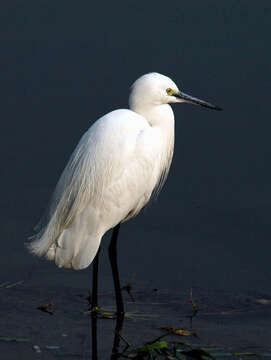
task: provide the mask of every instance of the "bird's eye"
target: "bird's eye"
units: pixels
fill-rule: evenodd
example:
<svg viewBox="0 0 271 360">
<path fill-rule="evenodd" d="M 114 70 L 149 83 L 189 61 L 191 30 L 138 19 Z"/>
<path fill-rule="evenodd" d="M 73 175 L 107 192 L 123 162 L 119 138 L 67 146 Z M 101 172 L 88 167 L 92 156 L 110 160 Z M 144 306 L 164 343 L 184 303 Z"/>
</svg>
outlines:
<svg viewBox="0 0 271 360">
<path fill-rule="evenodd" d="M 171 88 L 167 88 L 166 91 L 169 96 L 171 96 L 174 92 Z"/>
</svg>

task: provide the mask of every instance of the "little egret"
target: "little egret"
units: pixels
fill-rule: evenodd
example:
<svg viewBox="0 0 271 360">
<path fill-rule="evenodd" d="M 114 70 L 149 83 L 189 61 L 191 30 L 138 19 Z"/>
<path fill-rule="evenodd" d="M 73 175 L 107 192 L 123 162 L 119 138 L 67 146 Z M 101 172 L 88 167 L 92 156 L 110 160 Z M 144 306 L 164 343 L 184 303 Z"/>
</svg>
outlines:
<svg viewBox="0 0 271 360">
<path fill-rule="evenodd" d="M 92 307 L 97 305 L 98 251 L 102 237 L 109 229 L 113 228 L 113 233 L 109 249 L 109 254 L 113 275 L 118 313 L 124 312 L 117 266 L 117 240 L 120 224 L 135 216 L 148 202 L 153 194 L 158 193 L 165 181 L 170 167 L 173 154 L 174 142 L 174 115 L 170 103 L 177 103 L 186 102 L 199 105 L 216 110 L 221 110 L 221 108 L 186 94 L 179 90 L 175 83 L 169 78 L 158 73 L 150 73 L 140 77 L 132 86 L 129 101 L 130 109 L 119 109 L 106 114 L 95 122 L 82 137 L 63 172 L 57 185 L 50 205 L 46 222 L 29 246 L 31 253 L 40 256 L 44 255 L 49 260 L 54 260 L 59 267 L 78 269 L 83 269 L 89 266 L 94 259 L 93 280 Z"/>
</svg>

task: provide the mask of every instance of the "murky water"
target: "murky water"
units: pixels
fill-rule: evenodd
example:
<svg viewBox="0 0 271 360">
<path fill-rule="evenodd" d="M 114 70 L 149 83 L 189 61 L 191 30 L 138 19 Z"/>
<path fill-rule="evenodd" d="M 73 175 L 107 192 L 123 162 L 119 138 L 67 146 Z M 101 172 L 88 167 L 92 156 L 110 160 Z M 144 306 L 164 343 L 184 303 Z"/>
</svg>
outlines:
<svg viewBox="0 0 271 360">
<path fill-rule="evenodd" d="M 156 288 L 174 296 L 175 292 L 189 293 L 189 289 L 199 287 L 207 292 L 222 291 L 246 295 L 251 291 L 268 297 L 271 292 L 270 253 L 270 224 L 271 196 L 269 95 L 270 91 L 270 64 L 269 29 L 271 8 L 268 1 L 262 1 L 260 7 L 252 1 L 243 2 L 229 1 L 222 4 L 212 0 L 203 2 L 149 2 L 145 5 L 135 2 L 76 5 L 62 1 L 53 5 L 36 1 L 6 3 L 1 10 L 3 31 L 0 32 L 1 50 L 1 107 L 2 129 L 0 134 L 2 150 L 1 180 L 2 190 L 0 206 L 2 250 L 0 254 L 1 283 L 22 281 L 48 302 L 47 289 L 55 289 L 55 296 L 68 288 L 74 293 L 86 292 L 90 285 L 90 269 L 79 272 L 58 269 L 53 264 L 30 257 L 24 247 L 24 242 L 41 216 L 56 182 L 71 153 L 82 134 L 96 118 L 115 108 L 127 106 L 129 85 L 139 76 L 149 71 L 157 71 L 171 76 L 184 91 L 222 106 L 225 110 L 219 113 L 208 111 L 188 104 L 174 106 L 176 121 L 176 146 L 172 168 L 167 182 L 158 200 L 149 206 L 135 219 L 123 225 L 120 234 L 119 247 L 120 271 L 123 284 L 131 281 L 136 292 Z M 103 241 L 100 286 L 101 292 L 111 292 L 112 282 L 106 251 L 108 234 Z M 19 285 L 16 295 L 26 300 L 26 294 Z M 253 327 L 254 319 L 243 330 L 248 334 Z M 54 317 L 47 316 L 53 328 Z M 15 320 L 18 310 L 15 306 L 13 315 Z M 45 330 L 38 333 L 42 339 L 45 335 Z"/>
</svg>

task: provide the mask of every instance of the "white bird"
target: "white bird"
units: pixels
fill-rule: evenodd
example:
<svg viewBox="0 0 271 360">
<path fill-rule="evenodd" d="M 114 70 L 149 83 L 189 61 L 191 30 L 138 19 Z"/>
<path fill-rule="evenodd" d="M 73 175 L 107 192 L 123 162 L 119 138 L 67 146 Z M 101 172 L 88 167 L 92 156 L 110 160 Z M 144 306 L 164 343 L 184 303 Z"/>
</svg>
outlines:
<svg viewBox="0 0 271 360">
<path fill-rule="evenodd" d="M 147 204 L 153 194 L 161 189 L 166 179 L 171 164 L 174 145 L 174 114 L 169 103 L 187 102 L 201 105 L 216 110 L 221 110 L 219 107 L 185 94 L 179 90 L 175 83 L 169 78 L 158 73 L 149 73 L 141 77 L 132 85 L 129 101 L 130 109 L 121 109 L 110 112 L 96 121 L 82 137 L 71 157 L 61 176 L 52 199 L 47 221 L 38 234 L 34 236 L 34 241 L 28 245 L 32 253 L 39 256 L 45 255 L 48 260 L 54 260 L 59 267 L 78 269 L 83 269 L 90 265 L 98 251 L 102 237 L 108 230 L 133 217 Z"/>
</svg>

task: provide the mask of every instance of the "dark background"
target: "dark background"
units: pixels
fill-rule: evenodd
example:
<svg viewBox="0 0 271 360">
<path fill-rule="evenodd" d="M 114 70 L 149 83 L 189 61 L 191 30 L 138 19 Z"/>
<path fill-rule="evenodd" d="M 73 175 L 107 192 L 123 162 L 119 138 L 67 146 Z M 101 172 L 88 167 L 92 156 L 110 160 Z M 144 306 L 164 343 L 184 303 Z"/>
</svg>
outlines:
<svg viewBox="0 0 271 360">
<path fill-rule="evenodd" d="M 0 25 L 1 162 L 1 282 L 29 278 L 45 287 L 55 284 L 88 288 L 90 276 L 89 269 L 80 272 L 58 269 L 55 265 L 30 256 L 24 248 L 24 243 L 43 213 L 55 185 L 71 153 L 82 135 L 97 118 L 113 109 L 127 106 L 130 85 L 142 74 L 155 71 L 168 75 L 186 92 L 224 107 L 224 112 L 209 111 L 192 105 L 182 104 L 173 106 L 176 119 L 176 142 L 174 159 L 168 180 L 158 200 L 148 207 L 135 219 L 122 226 L 119 243 L 121 277 L 124 282 L 133 277 L 135 283 L 173 289 L 199 286 L 209 288 L 246 289 L 271 291 L 270 254 L 270 212 L 271 208 L 270 173 L 270 58 L 270 1 L 147 1 L 118 1 L 114 2 L 90 1 L 14 1 L 1 2 Z M 101 266 L 102 288 L 111 287 L 110 271 L 104 251 Z M 107 243 L 108 234 L 103 241 L 103 248 Z"/>
</svg>

